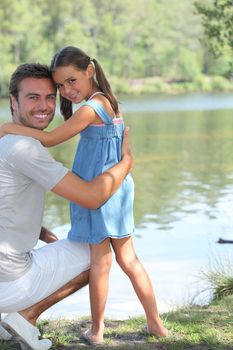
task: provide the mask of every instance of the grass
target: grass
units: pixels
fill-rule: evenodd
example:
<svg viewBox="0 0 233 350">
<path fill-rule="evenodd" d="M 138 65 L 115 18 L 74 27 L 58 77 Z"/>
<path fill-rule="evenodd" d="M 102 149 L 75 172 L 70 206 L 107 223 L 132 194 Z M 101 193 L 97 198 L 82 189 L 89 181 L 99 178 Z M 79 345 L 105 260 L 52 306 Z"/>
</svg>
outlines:
<svg viewBox="0 0 233 350">
<path fill-rule="evenodd" d="M 49 337 L 53 343 L 52 349 L 61 350 L 103 349 L 116 350 L 140 349 L 151 350 L 233 350 L 233 295 L 229 295 L 220 300 L 215 301 L 210 305 L 205 307 L 195 306 L 191 306 L 176 310 L 162 315 L 165 324 L 170 332 L 168 338 L 160 339 L 143 333 L 142 329 L 145 324 L 145 318 L 134 318 L 123 321 L 106 320 L 105 343 L 103 346 L 93 347 L 87 344 L 81 336 L 84 331 L 91 326 L 89 319 L 75 320 L 67 320 L 51 321 L 45 320 L 41 321 L 39 326 L 43 334 L 43 337 Z M 21 349 L 18 345 L 11 342 L 0 342 L 0 350 L 10 350 Z"/>
<path fill-rule="evenodd" d="M 202 276 L 209 284 L 208 290 L 211 291 L 213 297 L 210 305 L 206 306 L 192 305 L 172 311 L 162 315 L 165 324 L 169 331 L 169 337 L 162 339 L 158 339 L 143 332 L 143 328 L 145 324 L 145 318 L 132 318 L 122 321 L 105 320 L 105 341 L 104 345 L 96 347 L 90 346 L 82 337 L 82 333 L 91 326 L 90 320 L 86 318 L 79 320 L 60 320 L 54 321 L 44 320 L 40 321 L 39 326 L 42 336 L 51 339 L 53 343 L 53 350 L 71 350 L 94 349 L 125 350 L 132 349 L 139 350 L 143 349 L 148 350 L 233 350 L 233 334 L 232 330 L 233 326 L 233 270 L 231 264 L 222 263 L 217 261 L 216 266 L 211 268 L 207 271 L 202 271 Z M 13 341 L 4 342 L 0 340 L 0 350 L 20 350 L 20 345 Z"/>
<path fill-rule="evenodd" d="M 233 295 L 233 269 L 231 261 L 228 258 L 227 260 L 222 262 L 222 261 L 217 260 L 215 261 L 215 265 L 205 271 L 202 271 L 202 278 L 207 282 L 209 286 L 207 288 L 211 292 L 213 301 L 220 300 L 224 297 L 229 295 Z"/>
</svg>

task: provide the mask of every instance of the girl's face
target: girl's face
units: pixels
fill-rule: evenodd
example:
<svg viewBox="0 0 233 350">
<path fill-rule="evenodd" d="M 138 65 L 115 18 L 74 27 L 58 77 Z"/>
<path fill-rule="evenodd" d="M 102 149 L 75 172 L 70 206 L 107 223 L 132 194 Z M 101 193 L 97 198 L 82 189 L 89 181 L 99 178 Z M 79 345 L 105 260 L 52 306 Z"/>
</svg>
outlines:
<svg viewBox="0 0 233 350">
<path fill-rule="evenodd" d="M 90 64 L 86 70 L 78 70 L 75 66 L 71 65 L 59 67 L 53 72 L 53 78 L 60 92 L 61 96 L 65 98 L 73 103 L 79 103 L 87 99 L 91 96 L 93 88 L 93 79 L 92 79 L 94 72 L 93 66 Z"/>
</svg>

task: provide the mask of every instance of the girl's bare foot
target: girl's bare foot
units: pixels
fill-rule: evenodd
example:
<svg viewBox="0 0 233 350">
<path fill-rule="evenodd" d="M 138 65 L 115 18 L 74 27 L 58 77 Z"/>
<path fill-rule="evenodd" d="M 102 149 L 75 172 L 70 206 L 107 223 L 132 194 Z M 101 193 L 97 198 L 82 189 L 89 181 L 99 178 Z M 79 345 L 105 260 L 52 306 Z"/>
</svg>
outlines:
<svg viewBox="0 0 233 350">
<path fill-rule="evenodd" d="M 104 342 L 103 338 L 104 328 L 104 324 L 97 324 L 99 325 L 92 324 L 92 328 L 91 329 L 86 331 L 83 333 L 83 337 L 90 343 L 88 344 L 95 345 L 99 345 L 103 343 Z"/>
<path fill-rule="evenodd" d="M 146 332 L 159 338 L 163 337 L 167 337 L 168 335 L 168 331 L 163 324 L 160 318 L 156 323 L 154 323 L 151 325 L 146 325 L 145 328 L 145 332 Z"/>
<path fill-rule="evenodd" d="M 88 330 L 83 333 L 83 337 L 89 344 L 94 345 L 98 345 L 103 344 L 103 336 L 98 336 L 92 333 L 91 330 Z"/>
</svg>

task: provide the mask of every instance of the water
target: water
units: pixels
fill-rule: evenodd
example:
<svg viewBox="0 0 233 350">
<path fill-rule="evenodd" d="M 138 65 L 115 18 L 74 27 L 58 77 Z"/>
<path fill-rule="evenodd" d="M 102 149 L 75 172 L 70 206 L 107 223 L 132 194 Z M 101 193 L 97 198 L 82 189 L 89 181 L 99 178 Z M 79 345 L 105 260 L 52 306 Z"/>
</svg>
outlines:
<svg viewBox="0 0 233 350">
<path fill-rule="evenodd" d="M 199 93 L 194 94 L 173 96 L 160 96 L 155 98 L 152 96 L 140 96 L 136 98 L 131 99 L 127 101 L 123 100 L 122 110 L 126 112 L 152 112 L 185 111 L 201 111 L 205 110 L 228 109 L 233 109 L 233 104 L 232 93 L 228 94 L 215 94 L 205 93 L 207 94 Z"/>
<path fill-rule="evenodd" d="M 219 237 L 233 240 L 233 226 L 232 219 L 233 195 L 233 95 L 196 95 L 178 96 L 140 97 L 127 100 L 121 99 L 126 123 L 131 128 L 131 142 L 136 162 L 133 174 L 136 186 L 134 213 L 135 211 L 136 231 L 134 237 L 134 242 L 137 253 L 150 275 L 157 296 L 159 309 L 163 312 L 193 300 L 194 296 L 207 285 L 200 279 L 201 269 L 207 269 L 218 262 L 232 261 L 232 253 L 233 245 L 220 245 L 216 243 Z M 141 315 L 143 311 L 128 280 L 114 262 L 111 273 L 110 290 L 106 312 L 107 318 L 125 318 Z M 65 237 L 69 227 L 69 215 L 67 202 L 49 193 L 47 197 L 44 224 L 51 228 L 61 237 Z M 43 315 L 47 317 L 71 317 L 89 314 L 88 288 L 84 289 L 56 305 Z M 72 162 L 78 137 L 49 150 L 54 156 L 70 168 Z M 10 120 L 6 102 L 0 109 L 0 119 Z M 201 294 L 195 301 L 202 303 L 208 302 L 209 292 Z M 52 126 L 60 122 L 57 117 Z"/>
</svg>

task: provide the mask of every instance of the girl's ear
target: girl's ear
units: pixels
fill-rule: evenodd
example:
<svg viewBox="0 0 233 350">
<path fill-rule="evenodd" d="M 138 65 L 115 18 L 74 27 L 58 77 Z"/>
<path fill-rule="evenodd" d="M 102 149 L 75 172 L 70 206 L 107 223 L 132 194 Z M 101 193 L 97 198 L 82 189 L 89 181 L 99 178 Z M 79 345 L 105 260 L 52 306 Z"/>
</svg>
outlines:
<svg viewBox="0 0 233 350">
<path fill-rule="evenodd" d="M 90 63 L 87 68 L 87 71 L 86 69 L 89 78 L 93 78 L 93 77 L 95 74 L 95 69 L 92 63 Z"/>
</svg>

